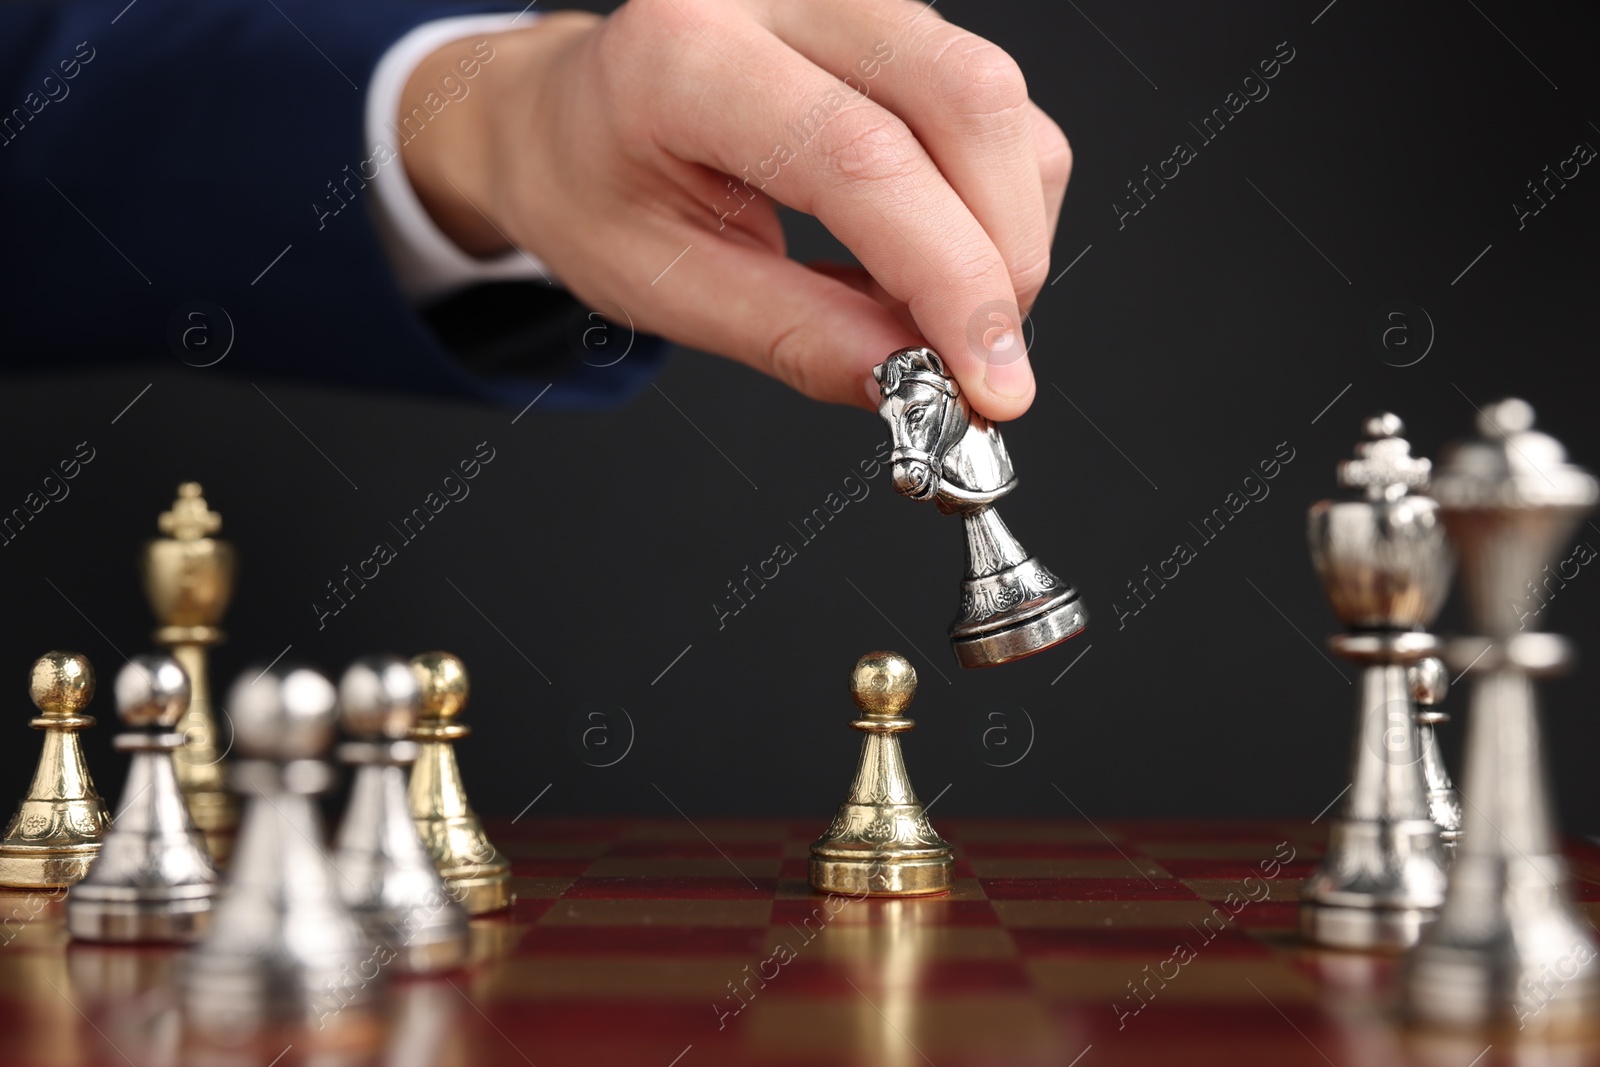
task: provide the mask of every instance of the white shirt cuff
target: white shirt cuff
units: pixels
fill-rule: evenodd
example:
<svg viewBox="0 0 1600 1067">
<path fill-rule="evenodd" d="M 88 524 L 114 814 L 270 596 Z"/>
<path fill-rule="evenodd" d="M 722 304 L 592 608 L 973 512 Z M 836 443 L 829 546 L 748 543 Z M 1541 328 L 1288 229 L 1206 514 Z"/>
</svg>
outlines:
<svg viewBox="0 0 1600 1067">
<path fill-rule="evenodd" d="M 544 265 L 528 253 L 517 249 L 488 260 L 467 255 L 440 230 L 414 192 L 400 155 L 401 146 L 427 129 L 396 128 L 394 124 L 404 87 L 419 64 L 431 53 L 458 39 L 464 42 L 463 60 L 475 58 L 465 43 L 470 38 L 506 31 L 518 23 L 525 26 L 537 15 L 503 13 L 452 17 L 424 23 L 404 35 L 385 52 L 376 67 L 367 94 L 364 125 L 369 164 L 377 163 L 377 175 L 368 179 L 374 222 L 403 292 L 416 305 L 426 305 L 475 284 L 488 281 L 551 279 Z M 469 106 L 471 79 L 458 75 L 460 83 L 469 87 L 468 95 L 451 102 L 442 91 L 437 95 L 448 106 Z"/>
</svg>

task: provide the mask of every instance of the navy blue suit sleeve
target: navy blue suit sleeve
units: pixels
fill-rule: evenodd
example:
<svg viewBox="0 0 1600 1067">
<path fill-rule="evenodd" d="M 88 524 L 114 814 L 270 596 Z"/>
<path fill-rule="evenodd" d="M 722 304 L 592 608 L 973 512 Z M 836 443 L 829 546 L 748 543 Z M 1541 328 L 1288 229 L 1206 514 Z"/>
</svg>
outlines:
<svg viewBox="0 0 1600 1067">
<path fill-rule="evenodd" d="M 401 294 L 364 205 L 359 173 L 376 165 L 364 143 L 363 110 L 368 79 L 386 48 L 421 22 L 484 8 L 388 0 L 343 3 L 326 0 L 74 0 L 0 4 L 0 366 L 13 373 L 143 361 L 204 363 L 232 341 L 217 370 L 249 375 L 281 375 L 522 405 L 551 386 L 541 406 L 608 407 L 648 384 L 665 345 L 591 316 L 564 294 L 538 286 L 497 286 L 494 299 L 424 317 Z"/>
</svg>

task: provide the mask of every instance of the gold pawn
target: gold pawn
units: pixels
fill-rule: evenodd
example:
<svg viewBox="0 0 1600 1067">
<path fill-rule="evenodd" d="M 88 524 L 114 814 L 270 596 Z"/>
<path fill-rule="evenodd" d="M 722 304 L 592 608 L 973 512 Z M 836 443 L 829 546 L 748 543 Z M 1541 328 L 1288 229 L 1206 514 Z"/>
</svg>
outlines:
<svg viewBox="0 0 1600 1067">
<path fill-rule="evenodd" d="M 29 724 L 46 732 L 41 755 L 28 792 L 0 839 L 0 885 L 31 888 L 71 886 L 83 878 L 100 849 L 102 836 L 111 821 L 105 803 L 95 790 L 84 759 L 78 732 L 95 724 L 94 718 L 80 713 L 94 694 L 94 673 L 87 658 L 76 652 L 53 651 L 39 658 L 31 668 L 30 697 L 40 712 Z"/>
<path fill-rule="evenodd" d="M 469 683 L 463 663 L 448 652 L 428 652 L 412 658 L 411 665 L 421 690 L 422 704 L 417 724 L 409 735 L 421 748 L 411 771 L 409 789 L 411 812 L 420 834 L 450 892 L 469 914 L 476 915 L 506 909 L 513 903 L 510 864 L 490 842 L 468 799 L 452 744 L 470 733 L 470 728 L 455 721 L 467 700 Z"/>
<path fill-rule="evenodd" d="M 236 552 L 230 543 L 212 536 L 220 531 L 221 517 L 209 509 L 199 482 L 181 483 L 171 510 L 158 516 L 158 529 L 167 536 L 146 542 L 141 567 L 145 591 L 160 625 L 153 640 L 167 648 L 188 674 L 192 688 L 189 708 L 175 729 L 184 735 L 184 746 L 174 754 L 175 773 L 196 827 L 204 834 L 209 852 L 220 866 L 228 857 L 238 820 L 237 803 L 227 789 L 209 689 L 207 649 L 225 639 L 218 625 L 231 600 L 236 572 Z"/>
<path fill-rule="evenodd" d="M 902 714 L 915 695 L 918 676 L 906 658 L 892 652 L 871 652 L 859 659 L 850 678 L 852 698 L 863 715 L 850 725 L 865 733 L 856 774 L 849 795 L 826 832 L 810 848 L 809 883 L 816 891 L 855 896 L 918 896 L 947 892 L 952 886 L 953 855 L 950 845 L 933 830 L 906 771 L 897 734 L 912 729 L 915 722 Z"/>
</svg>

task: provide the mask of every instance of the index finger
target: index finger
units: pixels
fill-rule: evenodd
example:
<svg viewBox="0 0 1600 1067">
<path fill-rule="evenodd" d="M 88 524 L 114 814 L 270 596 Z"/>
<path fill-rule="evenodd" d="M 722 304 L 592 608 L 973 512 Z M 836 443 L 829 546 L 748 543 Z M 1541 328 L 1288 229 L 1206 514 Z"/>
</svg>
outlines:
<svg viewBox="0 0 1600 1067">
<path fill-rule="evenodd" d="M 704 81 L 680 78 L 663 92 L 656 117 L 658 140 L 671 153 L 733 175 L 753 175 L 750 186 L 789 206 L 816 215 L 893 297 L 906 304 L 928 343 L 939 351 L 974 405 L 983 415 L 1002 421 L 1022 414 L 1031 402 L 1035 388 L 1021 340 L 1016 293 L 1000 250 L 903 120 L 811 63 L 769 32 L 748 26 L 729 28 L 702 21 L 701 30 L 719 39 L 720 56 L 708 49 Z M 739 55 L 734 83 L 748 82 L 757 92 L 738 91 L 719 96 L 717 108 L 706 108 L 705 83 L 728 82 L 726 69 L 716 67 Z M 856 355 L 863 367 L 880 361 L 888 352 Z"/>
</svg>

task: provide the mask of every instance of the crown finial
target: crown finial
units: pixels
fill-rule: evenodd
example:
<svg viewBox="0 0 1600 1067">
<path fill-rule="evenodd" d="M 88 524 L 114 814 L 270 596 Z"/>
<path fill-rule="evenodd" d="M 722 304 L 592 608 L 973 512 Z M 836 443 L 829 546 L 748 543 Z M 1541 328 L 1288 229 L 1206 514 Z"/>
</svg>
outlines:
<svg viewBox="0 0 1600 1067">
<path fill-rule="evenodd" d="M 1364 438 L 1355 448 L 1355 458 L 1339 462 L 1337 481 L 1344 488 L 1365 490 L 1367 495 L 1375 499 L 1394 499 L 1412 490 L 1426 490 L 1431 476 L 1431 463 L 1427 458 L 1411 456 L 1409 443 L 1402 435 L 1405 431 L 1403 421 L 1394 413 L 1380 412 L 1369 417 L 1363 424 Z"/>
<path fill-rule="evenodd" d="M 171 509 L 158 517 L 158 527 L 161 532 L 180 541 L 190 541 L 213 535 L 221 530 L 221 516 L 210 510 L 204 498 L 201 485 L 197 482 L 184 482 L 178 488 L 178 494 Z"/>
</svg>

